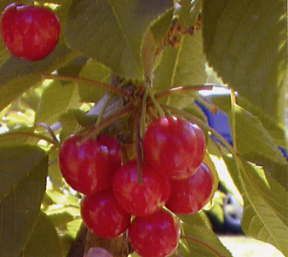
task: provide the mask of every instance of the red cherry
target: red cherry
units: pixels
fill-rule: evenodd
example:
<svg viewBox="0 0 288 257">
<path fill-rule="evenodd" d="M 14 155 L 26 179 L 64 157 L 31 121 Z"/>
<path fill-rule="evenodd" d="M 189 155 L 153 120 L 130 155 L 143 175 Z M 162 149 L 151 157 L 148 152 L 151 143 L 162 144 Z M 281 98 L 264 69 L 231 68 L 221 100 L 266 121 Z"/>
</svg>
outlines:
<svg viewBox="0 0 288 257">
<path fill-rule="evenodd" d="M 112 179 L 115 172 L 121 165 L 121 152 L 120 147 L 116 139 L 103 135 L 95 139 L 89 139 L 83 143 L 81 136 L 72 136 L 63 143 L 60 150 L 59 159 L 60 168 L 63 176 L 69 185 L 76 190 L 85 194 L 88 195 L 111 188 L 112 184 Z"/>
<path fill-rule="evenodd" d="M 174 179 L 182 179 L 190 176 L 195 173 L 196 168 L 200 165 L 204 157 L 205 147 L 205 137 L 203 131 L 196 125 L 186 120 L 174 117 L 163 117 L 152 122 L 149 126 L 145 134 L 143 143 L 145 161 L 158 170 L 165 172 L 165 174 Z"/>
<path fill-rule="evenodd" d="M 42 59 L 48 55 L 55 47 L 58 41 L 60 33 L 60 23 L 56 15 L 51 10 L 44 7 L 30 6 L 13 3 L 6 7 L 2 15 L 1 24 L 1 29 L 2 37 L 7 47 L 12 54 L 18 57 L 33 61 Z"/>
<path fill-rule="evenodd" d="M 143 257 L 163 257 L 170 256 L 174 252 L 177 247 L 180 235 L 180 230 L 178 222 L 171 216 L 168 212 L 161 210 L 149 216 L 141 217 L 136 217 L 129 228 L 128 232 L 130 241 L 133 248 L 137 253 Z"/>
<path fill-rule="evenodd" d="M 180 214 L 193 214 L 199 211 L 209 200 L 211 196 L 213 185 L 213 178 L 212 173 L 208 167 L 203 162 L 196 171 L 196 173 L 190 177 L 186 179 L 180 180 L 171 180 L 171 194 L 170 198 L 166 204 L 169 209 L 175 213 Z"/>
<path fill-rule="evenodd" d="M 103 191 L 95 194 L 91 196 L 86 196 L 81 204 L 81 214 L 84 222 L 89 229 L 96 235 L 100 237 L 108 239 L 113 238 L 119 235 L 125 231 L 128 227 L 130 223 L 130 215 L 125 212 L 118 204 L 113 195 L 111 191 Z"/>
<path fill-rule="evenodd" d="M 127 164 L 121 167 L 115 174 L 113 181 L 113 189 L 115 197 L 123 209 L 128 212 L 136 216 L 143 216 L 151 214 L 159 209 L 166 202 L 169 197 L 170 193 L 170 184 L 167 178 L 163 177 L 155 171 L 152 167 L 147 165 L 143 166 L 143 182 L 138 182 L 137 165 L 136 161 L 132 161 Z"/>
</svg>

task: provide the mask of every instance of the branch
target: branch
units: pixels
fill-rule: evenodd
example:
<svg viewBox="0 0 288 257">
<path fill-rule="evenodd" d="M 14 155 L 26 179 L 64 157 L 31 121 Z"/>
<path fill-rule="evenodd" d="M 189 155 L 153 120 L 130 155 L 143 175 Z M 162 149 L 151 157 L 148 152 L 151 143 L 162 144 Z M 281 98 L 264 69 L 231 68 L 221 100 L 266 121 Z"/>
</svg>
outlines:
<svg viewBox="0 0 288 257">
<path fill-rule="evenodd" d="M 67 81 L 80 82 L 84 82 L 93 86 L 104 89 L 114 94 L 127 97 L 130 97 L 130 94 L 124 90 L 120 88 L 114 86 L 110 84 L 94 80 L 80 77 L 65 76 L 53 75 L 47 74 L 43 74 L 42 77 L 44 79 L 50 79 Z"/>
<path fill-rule="evenodd" d="M 203 85 L 192 85 L 175 87 L 165 90 L 159 92 L 154 96 L 158 99 L 172 95 L 172 94 L 183 93 L 187 91 L 192 91 L 207 90 L 211 90 L 215 87 L 221 87 L 225 88 L 227 87 L 215 84 L 207 84 Z"/>
</svg>

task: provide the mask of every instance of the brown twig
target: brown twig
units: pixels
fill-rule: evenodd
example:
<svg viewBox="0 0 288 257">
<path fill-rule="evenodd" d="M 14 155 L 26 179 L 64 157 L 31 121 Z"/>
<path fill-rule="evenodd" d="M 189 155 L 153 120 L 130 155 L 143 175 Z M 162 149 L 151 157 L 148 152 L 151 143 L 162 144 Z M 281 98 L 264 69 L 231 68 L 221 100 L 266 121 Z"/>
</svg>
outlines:
<svg viewBox="0 0 288 257">
<path fill-rule="evenodd" d="M 121 88 L 113 86 L 113 85 L 106 83 L 94 80 L 81 77 L 64 76 L 48 74 L 43 74 L 42 77 L 44 79 L 50 79 L 68 81 L 79 82 L 83 82 L 91 85 L 92 86 L 93 86 L 104 89 L 114 94 L 115 94 L 126 97 L 130 97 L 130 94 Z"/>
</svg>

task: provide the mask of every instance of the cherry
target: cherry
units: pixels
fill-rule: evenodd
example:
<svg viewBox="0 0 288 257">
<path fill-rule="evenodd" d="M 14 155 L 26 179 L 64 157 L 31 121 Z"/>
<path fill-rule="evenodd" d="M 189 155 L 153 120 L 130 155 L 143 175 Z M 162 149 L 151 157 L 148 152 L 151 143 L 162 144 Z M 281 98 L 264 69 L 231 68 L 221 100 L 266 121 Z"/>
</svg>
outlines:
<svg viewBox="0 0 288 257">
<path fill-rule="evenodd" d="M 186 179 L 180 180 L 171 180 L 171 193 L 170 198 L 166 204 L 168 208 L 172 211 L 177 214 L 193 214 L 199 211 L 208 202 L 210 198 L 212 193 L 213 183 L 213 178 L 212 173 L 206 164 L 202 163 L 196 171 L 196 173 L 190 177 Z"/>
<path fill-rule="evenodd" d="M 205 137 L 203 131 L 195 124 L 183 119 L 178 118 L 171 116 L 173 117 L 164 117 L 156 120 L 150 124 L 144 136 L 143 144 L 145 161 L 155 168 L 155 169 L 163 172 L 168 176 L 174 179 L 181 179 L 186 178 L 194 174 L 196 169 L 201 163 L 204 157 L 205 147 Z"/>
<path fill-rule="evenodd" d="M 114 194 L 118 202 L 122 207 L 127 212 L 137 216 L 143 216 L 151 214 L 159 209 L 160 206 L 165 204 L 169 197 L 170 193 L 170 184 L 167 178 L 163 177 L 154 170 L 151 166 L 145 165 L 143 167 L 143 171 L 142 182 L 138 180 L 137 165 L 136 161 L 132 161 L 127 164 L 121 167 L 115 174 L 113 181 L 113 188 Z"/>
<path fill-rule="evenodd" d="M 57 17 L 50 9 L 43 7 L 31 6 L 13 3 L 6 7 L 2 15 L 1 24 L 1 29 L 2 37 L 7 47 L 12 54 L 18 57 L 32 61 L 40 60 L 47 56 L 55 47 L 58 41 L 60 33 L 60 23 Z"/>
<path fill-rule="evenodd" d="M 111 191 L 103 191 L 95 194 L 91 196 L 86 196 L 81 204 L 81 215 L 86 226 L 96 235 L 103 238 L 108 239 L 114 238 L 124 232 L 128 227 L 130 223 L 130 215 L 125 212 L 118 204 L 113 195 Z"/>
<path fill-rule="evenodd" d="M 112 186 L 112 179 L 115 172 L 121 165 L 121 153 L 120 146 L 116 139 L 104 135 L 100 136 L 96 139 L 88 139 L 84 143 L 82 138 L 76 135 L 71 137 L 65 141 L 60 148 L 59 159 L 60 168 L 63 176 L 69 185 L 76 190 L 85 194 L 88 195 L 111 188 Z"/>
<path fill-rule="evenodd" d="M 109 253 L 106 249 L 98 247 L 93 247 L 92 249 L 91 247 L 84 257 L 113 257 L 110 252 Z"/>
<path fill-rule="evenodd" d="M 170 256 L 174 252 L 177 247 L 180 235 L 180 230 L 178 222 L 171 216 L 168 212 L 161 210 L 149 216 L 141 217 L 136 217 L 133 221 L 131 225 L 128 230 L 129 239 L 133 248 L 137 253 L 143 257 L 161 257 Z"/>
</svg>

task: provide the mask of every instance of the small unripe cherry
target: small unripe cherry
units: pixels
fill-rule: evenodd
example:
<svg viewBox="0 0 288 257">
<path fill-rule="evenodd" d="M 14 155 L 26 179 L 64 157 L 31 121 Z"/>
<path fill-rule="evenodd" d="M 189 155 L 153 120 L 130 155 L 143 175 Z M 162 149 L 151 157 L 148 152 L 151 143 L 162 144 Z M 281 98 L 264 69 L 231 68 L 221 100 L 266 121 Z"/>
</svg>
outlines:
<svg viewBox="0 0 288 257">
<path fill-rule="evenodd" d="M 149 164 L 169 177 L 175 179 L 182 179 L 192 175 L 203 160 L 205 151 L 205 137 L 203 131 L 195 124 L 183 119 L 172 116 L 170 117 L 162 117 L 152 122 L 148 127 L 143 139 L 144 156 L 145 162 Z"/>
<path fill-rule="evenodd" d="M 136 216 L 142 216 L 149 215 L 158 210 L 161 206 L 165 205 L 165 203 L 168 199 L 170 195 L 170 183 L 167 178 L 158 173 L 153 167 L 146 165 L 143 166 L 143 172 L 142 181 L 139 180 L 137 169 L 137 165 L 136 161 L 131 161 L 125 165 L 120 168 L 115 174 L 113 181 L 113 190 L 115 197 L 122 208 L 126 211 Z"/>
<path fill-rule="evenodd" d="M 208 202 L 211 197 L 213 186 L 213 176 L 211 171 L 206 164 L 202 163 L 197 170 L 195 174 L 188 178 L 180 180 L 171 180 L 171 192 L 170 197 L 166 205 L 171 211 L 177 214 L 193 214 L 197 212 L 203 208 Z"/>
<path fill-rule="evenodd" d="M 180 229 L 178 223 L 172 215 L 163 210 L 161 210 L 149 216 L 141 217 L 136 217 L 133 221 L 129 228 L 128 233 L 129 239 L 133 248 L 137 253 L 143 257 L 163 257 L 170 256 L 177 248 L 180 235 Z"/>
<path fill-rule="evenodd" d="M 99 136 L 97 139 L 88 139 L 84 142 L 82 137 L 75 135 L 67 139 L 61 146 L 59 156 L 59 163 L 62 174 L 68 184 L 74 189 L 84 194 L 89 195 L 111 188 L 113 176 L 115 172 L 121 165 L 121 151 L 120 146 L 117 140 L 111 137 L 104 135 Z"/>
<path fill-rule="evenodd" d="M 130 223 L 130 215 L 125 212 L 119 205 L 110 191 L 103 191 L 95 194 L 91 196 L 86 196 L 83 200 L 81 204 L 81 214 L 84 222 L 88 228 L 90 230 L 96 235 L 106 239 L 110 239 L 116 237 L 125 231 L 128 227 Z"/>
<path fill-rule="evenodd" d="M 12 3 L 6 7 L 2 14 L 1 21 L 1 29 L 2 37 L 8 49 L 13 55 L 27 60 L 34 61 L 42 59 L 51 53 L 57 44 L 60 34 L 61 28 L 59 20 L 55 14 L 49 9 L 45 7 L 34 6 Z"/>
</svg>

